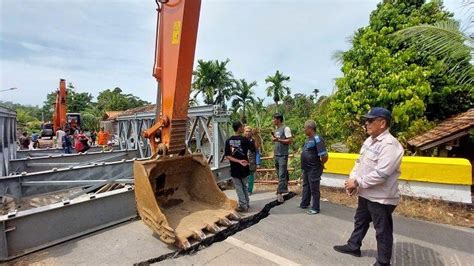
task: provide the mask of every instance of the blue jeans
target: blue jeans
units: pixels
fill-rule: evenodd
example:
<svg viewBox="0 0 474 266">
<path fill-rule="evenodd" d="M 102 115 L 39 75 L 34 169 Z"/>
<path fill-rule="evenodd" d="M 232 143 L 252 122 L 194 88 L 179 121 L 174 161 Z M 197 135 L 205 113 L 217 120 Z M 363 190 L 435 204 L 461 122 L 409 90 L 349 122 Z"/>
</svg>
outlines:
<svg viewBox="0 0 474 266">
<path fill-rule="evenodd" d="M 248 177 L 238 178 L 233 178 L 235 177 L 232 178 L 236 192 L 238 197 L 239 207 L 245 209 L 249 208 L 249 203 L 248 184 Z"/>
<path fill-rule="evenodd" d="M 72 152 L 72 150 L 71 146 L 67 146 L 63 147 L 63 149 L 64 153 L 69 154 L 73 153 Z"/>
</svg>

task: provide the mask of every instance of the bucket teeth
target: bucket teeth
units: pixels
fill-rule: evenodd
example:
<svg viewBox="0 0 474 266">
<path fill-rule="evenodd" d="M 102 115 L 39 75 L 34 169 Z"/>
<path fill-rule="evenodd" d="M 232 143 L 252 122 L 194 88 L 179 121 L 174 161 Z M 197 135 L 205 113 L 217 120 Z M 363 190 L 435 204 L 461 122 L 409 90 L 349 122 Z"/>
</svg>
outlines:
<svg viewBox="0 0 474 266">
<path fill-rule="evenodd" d="M 238 220 L 240 219 L 240 215 L 238 215 L 238 214 L 234 212 L 230 212 L 230 215 L 229 213 L 228 218 L 232 219 L 233 220 Z"/>
<path fill-rule="evenodd" d="M 180 248 L 185 250 L 190 248 L 191 246 L 190 242 L 186 239 L 182 240 L 178 240 L 177 246 Z"/>
<path fill-rule="evenodd" d="M 213 224 L 209 224 L 206 226 L 206 230 L 212 233 L 214 233 L 214 234 L 219 232 L 220 230 L 220 229 L 217 225 Z"/>
<path fill-rule="evenodd" d="M 206 235 L 200 230 L 197 230 L 193 231 L 193 238 L 194 238 L 199 241 L 201 241 L 205 239 L 206 237 Z"/>
<path fill-rule="evenodd" d="M 226 218 L 220 218 L 218 221 L 219 224 L 225 226 L 230 226 L 232 224 L 230 220 Z"/>
</svg>

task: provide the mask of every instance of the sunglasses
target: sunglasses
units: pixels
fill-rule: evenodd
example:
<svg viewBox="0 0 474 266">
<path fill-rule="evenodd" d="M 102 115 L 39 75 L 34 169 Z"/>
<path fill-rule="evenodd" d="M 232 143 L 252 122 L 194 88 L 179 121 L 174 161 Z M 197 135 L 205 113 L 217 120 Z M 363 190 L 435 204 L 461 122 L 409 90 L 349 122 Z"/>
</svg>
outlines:
<svg viewBox="0 0 474 266">
<path fill-rule="evenodd" d="M 377 118 L 368 118 L 364 120 L 366 121 L 365 122 L 371 123 L 377 120 L 380 120 Z"/>
</svg>

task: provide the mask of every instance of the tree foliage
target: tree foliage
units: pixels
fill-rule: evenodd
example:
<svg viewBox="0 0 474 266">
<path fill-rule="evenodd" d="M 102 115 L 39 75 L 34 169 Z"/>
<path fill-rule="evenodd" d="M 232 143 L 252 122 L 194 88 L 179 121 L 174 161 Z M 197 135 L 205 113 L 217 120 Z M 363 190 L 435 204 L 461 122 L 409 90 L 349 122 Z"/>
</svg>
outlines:
<svg viewBox="0 0 474 266">
<path fill-rule="evenodd" d="M 268 85 L 269 82 L 270 86 L 266 89 L 267 96 L 272 97 L 274 102 L 276 106 L 276 110 L 278 110 L 278 103 L 286 96 L 284 95 L 288 95 L 291 93 L 291 89 L 287 86 L 286 87 L 286 82 L 290 81 L 290 77 L 288 76 L 283 75 L 278 69 L 275 74 L 276 75 L 270 76 L 268 76 L 265 80 L 265 81 Z"/>
<path fill-rule="evenodd" d="M 329 105 L 329 109 L 323 122 L 330 138 L 343 140 L 351 146 L 352 151 L 358 150 L 365 135 L 361 122 L 361 116 L 374 106 L 382 106 L 392 111 L 393 121 L 392 130 L 397 134 L 409 130 L 411 124 L 426 117 L 431 120 L 442 119 L 450 115 L 466 109 L 471 103 L 466 87 L 457 84 L 455 79 L 446 74 L 453 67 L 452 62 L 444 60 L 433 55 L 402 42 L 397 41 L 391 34 L 399 30 L 422 24 L 432 24 L 442 21 L 447 21 L 453 15 L 443 10 L 442 2 L 436 1 L 425 3 L 421 0 L 415 1 L 403 1 L 387 0 L 380 3 L 370 16 L 370 21 L 368 26 L 358 29 L 352 39 L 352 48 L 345 52 L 338 52 L 335 56 L 343 62 L 341 70 L 345 76 L 336 80 L 337 90 Z M 442 99 L 448 99 L 452 104 L 445 104 Z"/>
<path fill-rule="evenodd" d="M 67 112 L 74 113 L 79 113 L 86 109 L 91 105 L 91 101 L 93 100 L 93 96 L 89 93 L 85 92 L 77 92 L 73 84 L 68 82 L 67 89 L 67 94 L 66 98 L 67 102 Z M 46 99 L 43 104 L 42 111 L 43 112 L 45 121 L 51 121 L 53 116 L 57 94 L 56 89 L 55 91 L 48 93 Z"/>
<path fill-rule="evenodd" d="M 256 81 L 249 83 L 244 79 L 239 79 L 241 80 L 236 80 L 233 89 L 233 93 L 232 107 L 235 111 L 239 111 L 242 107 L 241 118 L 245 123 L 247 115 L 246 107 L 252 104 L 255 100 L 254 96 L 253 87 L 258 86 Z"/>
<path fill-rule="evenodd" d="M 192 88 L 195 93 L 194 97 L 201 94 L 204 99 L 204 104 L 220 105 L 226 108 L 226 103 L 231 97 L 234 80 L 232 73 L 227 68 L 227 64 L 231 61 L 227 58 L 225 61 L 213 60 L 206 61 L 204 60 L 198 60 L 198 64 L 196 69 L 193 73 L 193 79 Z"/>
<path fill-rule="evenodd" d="M 130 94 L 126 94 L 122 93 L 122 89 L 117 87 L 112 90 L 107 89 L 99 93 L 97 100 L 97 106 L 100 110 L 107 111 L 120 111 L 142 106 L 149 104 L 149 102 L 142 100 L 136 96 Z"/>
</svg>

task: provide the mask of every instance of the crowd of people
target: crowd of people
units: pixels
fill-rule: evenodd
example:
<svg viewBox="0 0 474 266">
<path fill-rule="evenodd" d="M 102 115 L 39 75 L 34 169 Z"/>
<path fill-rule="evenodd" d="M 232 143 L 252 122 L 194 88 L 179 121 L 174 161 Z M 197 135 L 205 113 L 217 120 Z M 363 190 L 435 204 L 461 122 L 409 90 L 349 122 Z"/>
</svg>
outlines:
<svg viewBox="0 0 474 266">
<path fill-rule="evenodd" d="M 54 146 L 56 148 L 63 149 L 63 153 L 69 154 L 73 152 L 73 150 L 78 153 L 85 152 L 90 149 L 91 146 L 96 146 L 107 147 L 111 145 L 111 134 L 102 127 L 97 133 L 95 130 L 82 129 L 77 127 L 68 129 L 64 128 L 61 128 L 56 131 Z M 20 150 L 36 149 L 40 148 L 40 136 L 34 130 L 30 138 L 27 132 L 23 132 L 18 141 L 19 143 Z"/>
<path fill-rule="evenodd" d="M 364 117 L 364 125 L 368 137 L 363 144 L 358 158 L 348 178 L 344 183 L 348 196 L 358 195 L 358 205 L 354 219 L 354 229 L 346 244 L 333 246 L 335 251 L 342 253 L 360 257 L 362 242 L 372 222 L 376 231 L 377 253 L 375 265 L 390 265 L 393 242 L 393 225 L 392 214 L 399 202 L 398 179 L 401 173 L 400 166 L 404 151 L 402 145 L 390 134 L 391 112 L 385 108 L 374 107 Z M 259 165 L 258 155 L 261 144 L 256 144 L 252 137 L 252 129 L 243 125 L 241 121 L 234 121 L 233 125 L 234 135 L 227 139 L 225 146 L 225 156 L 230 161 L 231 173 L 238 199 L 237 211 L 242 212 L 248 211 L 250 207 L 249 193 L 253 192 L 255 165 Z M 320 183 L 324 165 L 329 159 L 323 138 L 317 134 L 315 121 L 309 120 L 304 123 L 303 131 L 307 138 L 302 148 L 301 157 L 301 163 L 303 186 L 302 196 L 299 208 L 307 209 L 306 214 L 313 215 L 320 213 Z M 292 142 L 293 136 L 290 128 L 284 125 L 283 115 L 277 113 L 273 115 L 272 121 L 275 129 L 271 137 L 274 147 L 274 162 L 278 183 L 276 194 L 278 203 L 284 202 L 283 194 L 288 193 L 288 166 L 289 146 Z"/>
<path fill-rule="evenodd" d="M 376 231 L 377 251 L 377 260 L 375 265 L 390 265 L 393 242 L 393 227 L 392 214 L 399 202 L 398 179 L 401 173 L 400 168 L 403 153 L 403 148 L 396 138 L 392 136 L 390 132 L 391 112 L 384 108 L 374 107 L 364 117 L 364 125 L 368 137 L 363 144 L 359 156 L 348 178 L 344 183 L 346 191 L 349 196 L 358 195 L 358 205 L 354 219 L 354 229 L 346 244 L 333 246 L 335 251 L 342 253 L 360 257 L 362 242 L 372 222 Z M 262 144 L 261 137 L 254 138 L 255 134 L 259 136 L 259 131 L 236 120 L 232 125 L 234 135 L 227 139 L 225 145 L 225 158 L 230 161 L 231 174 L 238 198 L 238 206 L 236 210 L 240 212 L 247 212 L 250 207 L 250 196 L 253 192 L 254 186 L 255 172 L 260 165 L 260 155 Z M 306 209 L 306 214 L 313 215 L 320 213 L 320 183 L 325 163 L 329 160 L 328 153 L 322 136 L 318 135 L 315 121 L 307 120 L 304 124 L 303 129 L 306 139 L 301 151 L 302 186 L 302 196 L 299 208 Z M 281 204 L 284 200 L 284 194 L 289 193 L 288 184 L 289 178 L 288 167 L 289 147 L 293 140 L 293 134 L 290 128 L 284 124 L 284 116 L 276 112 L 271 119 L 275 129 L 270 133 L 274 148 L 273 156 L 275 169 L 278 180 L 278 186 L 276 190 L 276 200 Z M 102 128 L 97 132 L 76 128 L 68 133 L 63 129 L 56 131 L 56 147 L 64 149 L 64 153 L 71 153 L 73 149 L 77 152 L 86 152 L 92 145 L 106 146 L 110 144 L 110 134 Z M 25 131 L 19 139 L 20 149 L 30 149 L 31 143 L 33 149 L 39 148 L 39 136 L 35 131 L 30 138 Z"/>
</svg>

